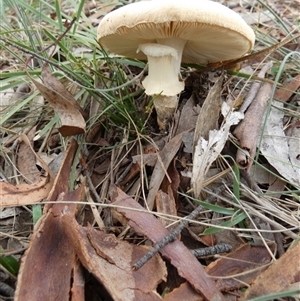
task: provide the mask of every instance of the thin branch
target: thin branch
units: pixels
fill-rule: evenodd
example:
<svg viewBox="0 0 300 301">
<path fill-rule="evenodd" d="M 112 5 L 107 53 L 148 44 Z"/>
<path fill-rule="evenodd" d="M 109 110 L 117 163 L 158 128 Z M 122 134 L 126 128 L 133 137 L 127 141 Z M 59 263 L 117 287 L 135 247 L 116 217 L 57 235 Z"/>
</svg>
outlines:
<svg viewBox="0 0 300 301">
<path fill-rule="evenodd" d="M 199 258 L 207 256 L 209 256 L 222 253 L 227 253 L 231 251 L 232 250 L 232 246 L 226 243 L 221 243 L 213 246 L 202 248 L 191 250 L 195 257 Z"/>
<path fill-rule="evenodd" d="M 190 220 L 194 220 L 200 213 L 204 208 L 200 205 L 194 210 L 179 223 L 179 225 L 160 241 L 154 245 L 152 249 L 133 265 L 133 270 L 137 270 L 140 268 L 147 262 L 159 251 L 165 246 L 169 243 L 175 240 L 177 237 L 188 224 Z M 226 189 L 225 188 L 224 186 L 220 186 L 222 187 L 218 188 L 214 195 L 209 196 L 206 200 L 207 203 L 211 202 L 216 196 Z"/>
</svg>

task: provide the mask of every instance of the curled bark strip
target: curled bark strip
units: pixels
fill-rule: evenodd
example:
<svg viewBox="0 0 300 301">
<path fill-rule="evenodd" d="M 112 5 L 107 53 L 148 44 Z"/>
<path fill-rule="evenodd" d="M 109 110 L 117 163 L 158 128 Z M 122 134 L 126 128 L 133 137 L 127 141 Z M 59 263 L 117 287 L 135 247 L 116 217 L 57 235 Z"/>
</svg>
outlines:
<svg viewBox="0 0 300 301">
<path fill-rule="evenodd" d="M 26 184 L 14 185 L 4 182 L 0 182 L 0 207 L 25 206 L 25 205 L 34 204 L 39 202 L 43 199 L 47 197 L 53 185 L 54 180 L 55 176 L 44 161 L 37 155 L 33 149 L 29 139 L 25 134 L 21 134 L 21 139 L 40 163 L 42 167 L 45 171 L 45 173 L 40 175 L 38 179 L 32 184 Z"/>
<path fill-rule="evenodd" d="M 249 91 L 244 101 L 239 110 L 239 112 L 244 113 L 251 104 L 258 92 L 260 87 L 261 87 L 261 82 L 257 81 L 254 81 L 251 86 Z M 264 78 L 266 73 L 270 70 L 274 62 L 270 61 L 267 63 L 266 63 L 258 74 L 258 77 L 263 78 Z"/>
<path fill-rule="evenodd" d="M 42 174 L 39 179 L 39 180 L 31 184 L 20 184 L 15 186 L 11 184 L 3 182 L 0 182 L 0 207 L 5 207 L 24 206 L 37 203 L 48 196 L 49 192 L 53 185 L 53 181 L 48 174 L 44 176 Z"/>
<path fill-rule="evenodd" d="M 236 157 L 236 161 L 238 164 L 239 168 L 244 169 L 246 169 L 249 164 L 249 158 L 250 154 L 249 154 L 248 150 L 244 150 L 238 149 L 237 152 Z"/>
<path fill-rule="evenodd" d="M 272 88 L 271 84 L 265 83 L 259 90 L 254 100 L 246 112 L 245 117 L 239 125 L 236 128 L 233 133 L 234 133 L 235 137 L 239 140 L 239 144 L 242 149 L 249 151 L 250 158 L 254 158 L 256 151 L 256 147 L 259 135 L 260 135 L 263 117 L 271 94 Z M 249 171 L 252 164 L 252 160 L 249 160 L 248 165 L 244 167 Z"/>
</svg>

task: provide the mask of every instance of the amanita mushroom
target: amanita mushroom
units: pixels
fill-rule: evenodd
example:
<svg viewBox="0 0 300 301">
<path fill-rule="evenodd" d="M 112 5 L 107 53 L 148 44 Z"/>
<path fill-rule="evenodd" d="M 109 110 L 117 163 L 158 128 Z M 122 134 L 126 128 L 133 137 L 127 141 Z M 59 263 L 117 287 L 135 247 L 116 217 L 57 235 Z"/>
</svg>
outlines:
<svg viewBox="0 0 300 301">
<path fill-rule="evenodd" d="M 99 24 L 97 32 L 97 37 L 100 44 L 113 53 L 142 60 L 148 60 L 148 75 L 142 83 L 146 94 L 155 96 L 154 103 L 157 113 L 159 126 L 163 129 L 166 120 L 172 116 L 178 104 L 178 95 L 184 88 L 184 84 L 180 79 L 180 70 L 181 62 L 201 64 L 205 64 L 229 60 L 241 57 L 252 49 L 255 39 L 255 33 L 238 14 L 221 4 L 207 0 L 153 0 L 133 3 L 122 7 L 106 15 Z"/>
</svg>

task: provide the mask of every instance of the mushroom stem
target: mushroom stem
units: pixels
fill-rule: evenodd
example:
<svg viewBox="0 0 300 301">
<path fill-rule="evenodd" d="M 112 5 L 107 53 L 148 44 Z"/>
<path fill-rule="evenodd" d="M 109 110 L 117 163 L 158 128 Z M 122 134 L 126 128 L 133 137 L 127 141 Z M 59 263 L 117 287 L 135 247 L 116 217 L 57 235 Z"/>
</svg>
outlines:
<svg viewBox="0 0 300 301">
<path fill-rule="evenodd" d="M 176 50 L 177 54 L 177 57 L 174 62 L 174 67 L 175 71 L 177 74 L 178 76 L 180 73 L 180 69 L 182 58 L 183 51 L 187 41 L 181 38 L 166 38 L 164 39 L 157 39 L 157 43 L 163 45 L 171 47 Z"/>
<path fill-rule="evenodd" d="M 179 100 L 177 95 L 171 96 L 157 95 L 153 102 L 157 115 L 157 122 L 160 130 L 164 130 L 166 127 L 167 121 L 171 118 L 174 113 L 176 109 L 178 104 L 178 100 Z"/>
<path fill-rule="evenodd" d="M 148 95 L 158 95 L 154 100 L 154 104 L 157 114 L 157 119 L 160 129 L 164 129 L 167 121 L 174 113 L 178 103 L 178 99 L 177 94 L 181 92 L 184 88 L 184 82 L 179 81 L 179 77 L 182 54 L 186 41 L 182 39 L 172 38 L 174 39 L 158 39 L 158 44 L 154 43 L 140 44 L 137 52 L 141 51 L 148 57 L 148 75 L 142 83 L 145 89 L 145 93 Z"/>
<path fill-rule="evenodd" d="M 151 43 L 147 44 L 140 44 L 138 50 L 143 52 L 147 56 L 148 60 L 148 76 L 144 79 L 142 83 L 145 89 L 145 93 L 148 95 L 156 95 L 160 94 L 168 96 L 173 96 L 181 92 L 184 88 L 184 83 L 179 81 L 178 76 L 178 60 L 180 68 L 181 56 L 179 60 L 177 50 L 169 46 L 159 44 Z"/>
</svg>

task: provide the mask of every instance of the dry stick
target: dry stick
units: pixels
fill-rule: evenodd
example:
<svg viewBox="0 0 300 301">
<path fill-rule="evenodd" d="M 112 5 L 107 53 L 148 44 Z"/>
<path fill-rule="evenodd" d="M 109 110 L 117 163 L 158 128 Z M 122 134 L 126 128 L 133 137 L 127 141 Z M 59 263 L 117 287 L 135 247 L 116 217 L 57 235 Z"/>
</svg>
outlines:
<svg viewBox="0 0 300 301">
<path fill-rule="evenodd" d="M 66 34 L 72 27 L 76 20 L 76 18 L 75 16 L 71 22 L 70 22 L 66 28 L 66 30 L 51 44 L 42 50 L 42 52 L 44 52 L 49 49 L 53 46 L 55 46 L 59 43 L 58 42 L 62 40 L 62 39 Z"/>
<path fill-rule="evenodd" d="M 14 295 L 15 291 L 12 287 L 5 283 L 1 281 L 0 283 L 0 287 L 1 295 L 7 296 L 9 297 L 7 298 L 15 296 Z"/>
<path fill-rule="evenodd" d="M 99 196 L 94 185 L 93 184 L 90 176 L 88 171 L 84 171 L 84 174 L 86 177 L 89 188 L 95 198 L 97 202 L 97 203 L 102 204 L 103 202 Z"/>
<path fill-rule="evenodd" d="M 191 250 L 195 257 L 199 258 L 201 257 L 213 255 L 221 253 L 226 253 L 231 251 L 232 250 L 232 246 L 226 243 L 221 243 L 213 246 L 202 248 Z"/>
<path fill-rule="evenodd" d="M 160 250 L 169 243 L 175 240 L 177 237 L 190 221 L 196 218 L 204 208 L 204 207 L 200 205 L 194 210 L 179 223 L 179 225 L 166 236 L 164 238 L 154 245 L 152 249 L 148 252 L 140 259 L 133 265 L 133 270 L 137 270 L 143 266 L 146 263 Z M 218 188 L 214 195 L 209 196 L 206 200 L 207 203 L 211 202 L 216 196 L 226 189 L 225 188 L 224 186 L 220 186 L 222 187 Z"/>
<path fill-rule="evenodd" d="M 132 161 L 125 169 L 118 178 L 115 183 L 115 185 L 119 185 L 121 181 L 122 182 L 128 174 L 133 164 Z"/>
<path fill-rule="evenodd" d="M 255 63 L 259 57 L 265 57 L 270 54 L 274 52 L 285 45 L 300 37 L 300 33 L 297 33 L 295 36 L 284 40 L 276 44 L 269 47 L 263 49 L 255 53 L 250 54 L 237 59 L 227 61 L 219 63 L 212 63 L 207 66 L 204 70 L 204 71 L 208 71 L 215 68 L 222 67 L 225 69 L 227 69 L 238 63 L 247 61 L 249 65 L 250 63 L 251 65 L 251 60 L 254 60 Z"/>
</svg>

